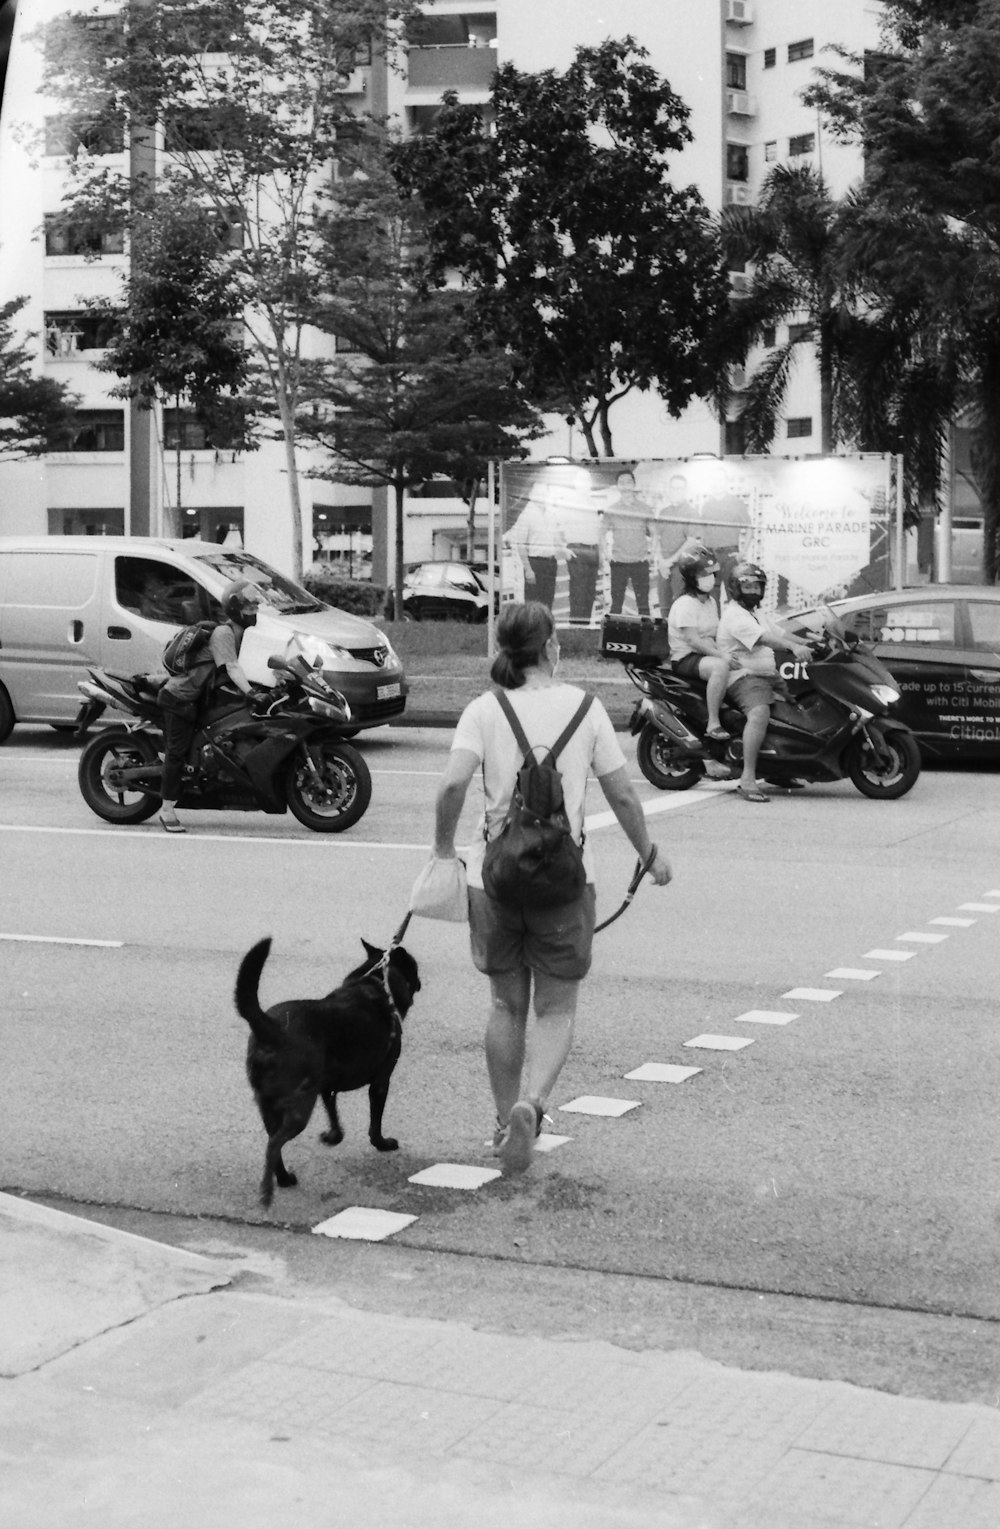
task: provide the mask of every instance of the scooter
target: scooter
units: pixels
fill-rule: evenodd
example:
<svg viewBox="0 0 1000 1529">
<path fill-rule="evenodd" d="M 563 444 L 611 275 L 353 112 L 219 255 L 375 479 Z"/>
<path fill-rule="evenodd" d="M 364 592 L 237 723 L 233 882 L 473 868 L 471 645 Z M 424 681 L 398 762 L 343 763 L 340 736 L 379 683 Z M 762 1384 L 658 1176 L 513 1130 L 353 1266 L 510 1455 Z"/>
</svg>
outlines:
<svg viewBox="0 0 1000 1529">
<path fill-rule="evenodd" d="M 828 781 L 848 778 L 865 797 L 887 800 L 904 796 L 920 775 L 921 758 L 918 744 L 910 728 L 890 716 L 889 709 L 900 695 L 892 676 L 870 648 L 845 629 L 832 611 L 823 610 L 823 631 L 808 638 L 814 654 L 808 661 L 779 661 L 778 674 L 785 680 L 791 699 L 772 702 L 770 723 L 758 759 L 758 774 L 777 786 L 793 781 Z M 705 738 L 708 716 L 703 686 L 680 679 L 655 655 L 617 654 L 640 695 L 630 720 L 630 731 L 637 736 L 637 760 L 644 778 L 661 790 L 687 790 L 707 775 L 711 779 L 735 779 L 741 771 L 744 714 L 732 705 L 721 709 L 722 726 L 732 735 L 729 743 Z"/>
<path fill-rule="evenodd" d="M 343 738 L 350 729 L 351 710 L 345 697 L 322 677 L 319 659 L 314 666 L 303 653 L 287 658 L 271 655 L 267 666 L 280 676 L 274 686 L 261 689 L 248 706 L 245 697 L 218 695 L 208 704 L 184 769 L 178 806 L 184 809 L 240 810 L 282 814 L 288 809 L 306 827 L 317 832 L 342 832 L 357 822 L 368 808 L 372 791 L 370 771 L 362 755 Z M 85 698 L 76 722 L 80 737 L 110 707 L 132 718 L 126 728 L 104 728 L 83 748 L 78 769 L 78 785 L 88 806 L 107 823 L 132 824 L 147 820 L 159 809 L 163 751 L 162 714 L 157 696 L 166 676 L 124 675 L 94 667 L 78 686 Z"/>
</svg>

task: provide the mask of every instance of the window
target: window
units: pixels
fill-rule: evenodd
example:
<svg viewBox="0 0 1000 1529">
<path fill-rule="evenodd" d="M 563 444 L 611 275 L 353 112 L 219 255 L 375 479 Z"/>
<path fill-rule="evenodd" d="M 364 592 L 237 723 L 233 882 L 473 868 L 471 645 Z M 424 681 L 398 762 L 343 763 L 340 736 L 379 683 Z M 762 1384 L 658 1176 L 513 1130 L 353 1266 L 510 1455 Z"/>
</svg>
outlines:
<svg viewBox="0 0 1000 1529">
<path fill-rule="evenodd" d="M 787 419 L 787 438 L 802 438 L 811 436 L 813 432 L 812 417 L 797 417 Z"/>
<path fill-rule="evenodd" d="M 725 439 L 724 450 L 726 455 L 744 455 L 746 442 L 746 430 L 742 418 L 725 421 Z"/>
<path fill-rule="evenodd" d="M 776 48 L 772 47 L 764 50 L 763 61 L 763 65 L 765 69 L 772 68 L 776 66 Z"/>
<path fill-rule="evenodd" d="M 199 599 L 199 586 L 190 578 L 168 564 L 144 557 L 115 557 L 115 598 L 122 608 L 146 619 L 183 625 L 208 616 L 207 602 Z"/>
<path fill-rule="evenodd" d="M 737 181 L 746 181 L 749 177 L 749 151 L 745 145 L 733 144 L 727 144 L 726 153 L 726 172 L 728 180 Z"/>
<path fill-rule="evenodd" d="M 169 153 L 202 152 L 239 149 L 243 143 L 245 125 L 236 112 L 220 107 L 178 107 L 168 112 L 164 129 L 164 147 Z"/>
<path fill-rule="evenodd" d="M 764 328 L 761 334 L 761 344 L 766 348 L 773 348 L 776 342 L 776 327 L 772 325 Z"/>
<path fill-rule="evenodd" d="M 778 146 L 776 141 L 769 141 L 764 144 L 764 156 L 765 162 L 773 162 L 777 160 Z"/>
<path fill-rule="evenodd" d="M 335 351 L 337 355 L 347 355 L 364 354 L 363 347 L 348 337 L 341 334 L 334 335 L 335 347 Z"/>
<path fill-rule="evenodd" d="M 242 209 L 237 206 L 231 206 L 217 212 L 215 223 L 216 233 L 223 248 L 236 250 L 244 248 L 245 237 L 244 233 L 245 219 Z"/>
<path fill-rule="evenodd" d="M 46 312 L 44 320 L 46 353 L 50 356 L 57 357 L 72 355 L 85 350 L 103 349 L 109 342 L 114 326 L 114 320 L 101 316 L 82 311 Z"/>
<path fill-rule="evenodd" d="M 955 608 L 953 602 L 939 601 L 908 605 L 895 605 L 885 608 L 876 607 L 862 613 L 856 613 L 850 617 L 851 628 L 867 639 L 887 644 L 913 644 L 948 647 L 955 645 Z M 860 616 L 866 631 L 859 623 Z"/>
<path fill-rule="evenodd" d="M 973 601 L 966 606 L 969 618 L 971 646 L 975 648 L 988 651 L 995 656 L 1000 656 L 1000 603 L 990 603 L 983 601 Z"/>
<path fill-rule="evenodd" d="M 746 55 L 726 52 L 726 84 L 728 88 L 745 92 L 747 80 Z"/>
<path fill-rule="evenodd" d="M 123 231 L 119 228 L 100 228 L 96 226 L 70 223 L 60 215 L 47 215 L 45 219 L 45 250 L 47 255 L 82 255 L 121 254 L 124 247 Z"/>
<path fill-rule="evenodd" d="M 67 437 L 53 444 L 53 450 L 77 452 L 123 452 L 125 443 L 124 410 L 87 410 L 77 410 Z"/>
<path fill-rule="evenodd" d="M 44 127 L 44 151 L 46 155 L 74 155 L 79 149 L 90 155 L 122 153 L 124 149 L 124 132 L 122 122 L 113 118 L 60 117 L 46 117 Z"/>
<path fill-rule="evenodd" d="M 239 434 L 240 424 L 239 419 L 231 419 L 228 423 L 224 413 L 213 423 L 201 419 L 194 410 L 165 408 L 163 412 L 163 427 L 164 449 L 169 451 L 238 450 L 242 444 Z"/>
<path fill-rule="evenodd" d="M 789 157 L 797 157 L 812 154 L 815 150 L 815 133 L 810 132 L 789 138 Z"/>
<path fill-rule="evenodd" d="M 790 344 L 800 343 L 800 342 L 811 339 L 813 334 L 813 325 L 810 323 L 795 323 L 788 326 L 788 339 Z"/>
<path fill-rule="evenodd" d="M 788 45 L 788 59 L 789 63 L 811 58 L 814 53 L 814 39 L 808 38 Z"/>
</svg>

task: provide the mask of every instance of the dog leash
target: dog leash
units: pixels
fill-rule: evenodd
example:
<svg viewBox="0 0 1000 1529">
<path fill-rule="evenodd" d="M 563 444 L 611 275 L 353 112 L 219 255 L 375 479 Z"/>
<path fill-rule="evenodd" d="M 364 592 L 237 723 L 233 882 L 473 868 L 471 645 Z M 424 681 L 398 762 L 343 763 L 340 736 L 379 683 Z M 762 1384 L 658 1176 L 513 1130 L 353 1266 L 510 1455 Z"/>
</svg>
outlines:
<svg viewBox="0 0 1000 1529">
<path fill-rule="evenodd" d="M 643 878 L 651 867 L 656 855 L 656 846 L 654 845 L 645 863 L 641 859 L 637 859 L 635 871 L 631 880 L 625 897 L 622 903 L 615 913 L 595 926 L 595 934 L 606 928 L 620 917 L 630 905 Z"/>
<path fill-rule="evenodd" d="M 605 929 L 622 915 L 632 903 L 641 881 L 651 867 L 656 855 L 656 848 L 654 845 L 644 863 L 641 858 L 636 860 L 636 866 L 625 896 L 620 906 L 612 915 L 595 926 L 595 934 Z M 378 967 L 386 971 L 392 950 L 399 946 L 405 934 L 412 916 L 412 910 L 408 910 L 401 923 L 394 934 Z M 382 979 L 387 982 L 387 976 Z"/>
</svg>

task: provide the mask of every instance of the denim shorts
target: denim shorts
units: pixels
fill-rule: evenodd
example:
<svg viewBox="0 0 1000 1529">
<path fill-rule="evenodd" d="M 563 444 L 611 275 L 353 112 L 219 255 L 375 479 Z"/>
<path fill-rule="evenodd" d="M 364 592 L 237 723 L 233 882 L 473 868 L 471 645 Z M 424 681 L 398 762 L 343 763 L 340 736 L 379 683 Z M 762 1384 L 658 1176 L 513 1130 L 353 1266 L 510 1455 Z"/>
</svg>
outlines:
<svg viewBox="0 0 1000 1529">
<path fill-rule="evenodd" d="M 784 680 L 779 676 L 772 676 L 744 674 L 729 685 L 728 696 L 745 714 L 758 705 L 770 706 L 773 701 L 789 698 L 788 688 Z"/>
<path fill-rule="evenodd" d="M 482 888 L 469 888 L 469 915 L 472 957 L 476 969 L 490 977 L 525 968 L 563 980 L 580 980 L 590 970 L 596 914 L 596 890 L 589 883 L 580 899 L 560 907 L 513 908 L 495 901 Z"/>
</svg>

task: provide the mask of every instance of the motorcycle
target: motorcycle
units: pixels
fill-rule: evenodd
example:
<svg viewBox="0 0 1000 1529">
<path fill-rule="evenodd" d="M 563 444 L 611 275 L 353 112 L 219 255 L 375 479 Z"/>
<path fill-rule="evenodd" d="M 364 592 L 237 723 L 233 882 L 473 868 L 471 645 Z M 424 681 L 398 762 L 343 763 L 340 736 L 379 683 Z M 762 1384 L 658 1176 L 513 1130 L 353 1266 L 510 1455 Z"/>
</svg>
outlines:
<svg viewBox="0 0 1000 1529">
<path fill-rule="evenodd" d="M 814 654 L 807 662 L 787 660 L 778 664 L 778 673 L 786 682 L 791 699 L 772 702 L 770 723 L 757 761 L 760 776 L 779 786 L 793 780 L 822 781 L 848 778 L 865 797 L 887 800 L 904 796 L 920 775 L 921 758 L 918 744 L 909 727 L 889 716 L 889 708 L 900 696 L 892 676 L 872 651 L 842 625 L 831 610 L 823 610 L 823 631 L 807 637 Z M 705 738 L 708 716 L 703 686 L 689 683 L 661 665 L 661 657 L 614 652 L 641 693 L 631 717 L 630 732 L 637 737 L 637 761 L 644 777 L 660 790 L 688 790 L 706 775 L 712 779 L 737 779 L 741 769 L 744 714 L 734 706 L 723 707 L 720 717 L 732 741 L 715 741 Z"/>
<path fill-rule="evenodd" d="M 205 708 L 183 774 L 178 806 L 190 810 L 240 810 L 282 814 L 288 809 L 306 827 L 317 832 L 341 832 L 353 826 L 368 809 L 372 791 L 370 771 L 362 755 L 343 738 L 350 730 L 351 711 L 345 697 L 322 677 L 320 657 L 311 662 L 303 651 L 291 651 L 291 657 L 270 656 L 267 666 L 279 676 L 275 684 L 257 693 L 248 707 L 246 697 L 217 694 Z M 75 727 L 80 737 L 110 707 L 134 719 L 124 728 L 103 729 L 83 748 L 77 782 L 90 810 L 106 821 L 117 824 L 144 822 L 159 809 L 164 740 L 158 694 L 166 676 L 124 675 L 94 667 L 78 686 L 84 697 Z"/>
</svg>

